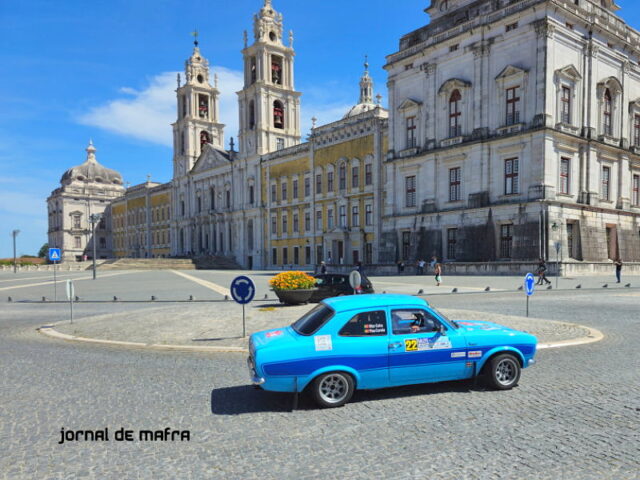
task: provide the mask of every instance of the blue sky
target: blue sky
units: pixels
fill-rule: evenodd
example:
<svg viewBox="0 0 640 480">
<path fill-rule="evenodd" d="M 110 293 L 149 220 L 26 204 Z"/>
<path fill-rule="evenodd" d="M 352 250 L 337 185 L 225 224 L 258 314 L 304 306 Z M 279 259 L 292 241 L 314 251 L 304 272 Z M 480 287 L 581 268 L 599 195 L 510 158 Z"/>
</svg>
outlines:
<svg viewBox="0 0 640 480">
<path fill-rule="evenodd" d="M 175 119 L 175 73 L 183 70 L 185 59 L 191 55 L 194 28 L 200 32 L 200 50 L 220 76 L 221 102 L 221 121 L 226 124 L 225 139 L 237 135 L 236 91 L 241 88 L 242 32 L 246 29 L 251 34 L 253 14 L 260 9 L 263 0 L 238 0 L 231 2 L 216 0 L 24 0 L 9 2 L 0 0 L 0 64 L 4 65 L 0 85 L 0 258 L 12 256 L 11 229 L 20 229 L 17 254 L 35 254 L 47 237 L 46 197 L 58 186 L 60 177 L 67 168 L 84 162 L 87 142 L 93 138 L 99 162 L 121 172 L 126 182 L 137 185 L 151 173 L 153 181 L 170 181 L 172 156 L 170 123 Z M 368 54 L 376 92 L 382 94 L 386 105 L 386 76 L 382 68 L 385 56 L 396 51 L 400 36 L 428 23 L 427 0 L 379 0 L 321 1 L 273 0 L 274 8 L 284 15 L 285 29 L 294 31 L 296 56 L 296 89 L 302 92 L 302 122 L 306 133 L 315 114 L 320 124 L 336 120 L 356 101 L 364 54 Z M 621 16 L 636 28 L 640 28 L 640 8 L 635 0 L 620 0 Z"/>
</svg>

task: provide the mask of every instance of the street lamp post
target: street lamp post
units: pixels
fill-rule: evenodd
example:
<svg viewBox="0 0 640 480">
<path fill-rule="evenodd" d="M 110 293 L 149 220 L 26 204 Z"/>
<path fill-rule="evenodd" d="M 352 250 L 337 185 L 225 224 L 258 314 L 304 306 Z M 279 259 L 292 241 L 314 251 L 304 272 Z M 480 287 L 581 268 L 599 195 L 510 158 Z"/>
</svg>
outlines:
<svg viewBox="0 0 640 480">
<path fill-rule="evenodd" d="M 91 214 L 89 218 L 92 226 L 92 231 L 93 253 L 93 279 L 96 280 L 96 228 L 98 224 L 102 218 L 102 214 L 95 213 L 97 214 Z"/>
<path fill-rule="evenodd" d="M 20 232 L 21 231 L 16 229 L 12 231 L 13 243 L 13 256 L 14 270 L 14 274 L 18 273 L 17 272 L 17 267 L 16 246 L 16 237 Z"/>
</svg>

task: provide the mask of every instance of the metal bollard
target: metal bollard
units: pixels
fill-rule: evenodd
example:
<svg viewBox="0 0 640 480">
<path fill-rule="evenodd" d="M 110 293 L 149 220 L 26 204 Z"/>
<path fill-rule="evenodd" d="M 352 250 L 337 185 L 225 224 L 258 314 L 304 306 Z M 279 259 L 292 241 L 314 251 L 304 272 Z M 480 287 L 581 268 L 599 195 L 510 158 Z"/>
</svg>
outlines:
<svg viewBox="0 0 640 480">
<path fill-rule="evenodd" d="M 189 301 L 194 301 L 194 299 L 193 295 L 190 295 L 189 297 Z"/>
<path fill-rule="evenodd" d="M 113 296 L 113 300 L 114 302 L 118 300 L 117 296 Z"/>
<path fill-rule="evenodd" d="M 151 297 L 151 301 L 155 301 L 156 299 L 156 297 L 152 295 Z"/>
<path fill-rule="evenodd" d="M 8 298 L 8 302 L 12 302 L 12 298 L 10 295 Z"/>
</svg>

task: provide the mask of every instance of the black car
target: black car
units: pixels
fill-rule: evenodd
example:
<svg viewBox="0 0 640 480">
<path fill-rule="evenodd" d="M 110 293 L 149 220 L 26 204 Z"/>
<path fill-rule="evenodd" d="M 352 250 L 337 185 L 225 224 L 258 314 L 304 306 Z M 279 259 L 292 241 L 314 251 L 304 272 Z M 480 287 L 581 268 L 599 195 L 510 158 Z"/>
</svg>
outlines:
<svg viewBox="0 0 640 480">
<path fill-rule="evenodd" d="M 355 293 L 350 284 L 348 274 L 319 274 L 314 276 L 316 279 L 316 290 L 309 301 L 312 302 L 319 302 L 326 298 L 344 295 L 352 295 Z M 361 275 L 361 289 L 360 293 L 364 293 L 368 294 L 375 292 L 370 281 L 365 275 Z"/>
</svg>

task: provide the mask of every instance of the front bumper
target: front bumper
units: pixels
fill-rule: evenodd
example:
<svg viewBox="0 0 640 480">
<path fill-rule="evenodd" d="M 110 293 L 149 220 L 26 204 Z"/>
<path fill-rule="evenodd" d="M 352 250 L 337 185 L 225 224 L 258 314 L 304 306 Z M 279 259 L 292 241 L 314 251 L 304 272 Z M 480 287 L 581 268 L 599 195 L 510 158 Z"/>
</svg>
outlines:
<svg viewBox="0 0 640 480">
<path fill-rule="evenodd" d="M 253 385 L 257 385 L 258 386 L 264 384 L 266 380 L 262 377 L 258 376 L 255 370 L 253 359 L 250 355 L 247 359 L 247 364 L 249 371 L 251 381 Z"/>
</svg>

